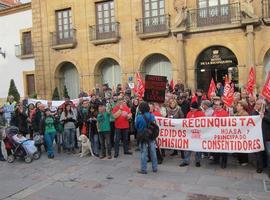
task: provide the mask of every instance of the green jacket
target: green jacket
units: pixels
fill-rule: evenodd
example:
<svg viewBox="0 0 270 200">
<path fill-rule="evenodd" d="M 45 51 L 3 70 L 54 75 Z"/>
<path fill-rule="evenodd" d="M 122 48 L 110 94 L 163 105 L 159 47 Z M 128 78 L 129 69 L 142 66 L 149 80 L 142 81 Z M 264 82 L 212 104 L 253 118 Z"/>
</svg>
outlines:
<svg viewBox="0 0 270 200">
<path fill-rule="evenodd" d="M 111 131 L 110 124 L 110 115 L 112 115 L 107 112 L 103 112 L 105 113 L 99 113 L 97 117 L 98 127 L 99 132 L 109 132 Z"/>
</svg>

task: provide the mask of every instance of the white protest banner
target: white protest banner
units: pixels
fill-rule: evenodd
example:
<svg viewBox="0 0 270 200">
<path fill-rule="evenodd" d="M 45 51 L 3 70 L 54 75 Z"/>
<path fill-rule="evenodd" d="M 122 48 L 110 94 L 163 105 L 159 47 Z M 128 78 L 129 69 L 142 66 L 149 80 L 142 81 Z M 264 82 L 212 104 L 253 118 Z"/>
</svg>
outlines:
<svg viewBox="0 0 270 200">
<path fill-rule="evenodd" d="M 35 104 L 38 102 L 40 102 L 45 105 L 47 105 L 47 104 L 49 100 L 33 99 L 28 99 L 28 104 L 32 103 Z M 62 106 L 60 105 L 64 104 L 65 101 L 61 100 L 57 101 L 52 100 L 51 103 L 52 101 L 52 106 L 57 107 Z M 75 99 L 71 100 L 76 106 L 78 105 L 80 100 L 78 99 Z M 90 97 L 83 97 L 84 100 L 90 100 Z"/>
<path fill-rule="evenodd" d="M 211 117 L 183 119 L 173 119 L 156 117 L 156 121 L 160 129 L 159 137 L 156 139 L 158 147 L 166 149 L 187 150 L 199 152 L 213 152 L 236 153 L 250 153 L 263 151 L 264 147 L 261 126 L 262 120 L 260 116 L 247 116 L 243 117 L 225 117 L 215 118 Z"/>
</svg>

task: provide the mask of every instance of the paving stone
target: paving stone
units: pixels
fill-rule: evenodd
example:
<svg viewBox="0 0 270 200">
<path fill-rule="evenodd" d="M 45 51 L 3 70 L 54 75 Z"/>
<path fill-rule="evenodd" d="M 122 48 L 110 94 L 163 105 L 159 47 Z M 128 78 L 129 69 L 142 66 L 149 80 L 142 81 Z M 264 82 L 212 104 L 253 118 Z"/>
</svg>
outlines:
<svg viewBox="0 0 270 200">
<path fill-rule="evenodd" d="M 210 166 L 207 159 L 203 159 L 201 168 L 194 167 L 194 161 L 190 166 L 182 168 L 178 167 L 180 160 L 180 156 L 176 157 L 167 156 L 159 167 L 158 173 L 152 173 L 150 164 L 148 164 L 148 175 L 137 174 L 137 170 L 140 166 L 139 153 L 135 152 L 133 156 L 127 156 L 121 155 L 118 159 L 106 160 L 108 159 L 101 160 L 97 158 L 89 157 L 79 158 L 78 155 L 57 154 L 54 160 L 48 160 L 45 154 L 39 160 L 34 162 L 29 165 L 21 161 L 17 160 L 12 164 L 5 163 L 0 163 L 0 199 L 10 196 L 10 200 L 17 200 L 21 199 L 30 200 L 85 200 L 83 199 L 104 200 L 150 199 L 161 200 L 188 200 L 191 194 L 193 198 L 203 198 L 217 200 L 254 200 L 270 200 L 269 193 L 265 193 L 263 187 L 262 180 L 268 178 L 263 174 L 258 175 L 252 165 L 242 168 L 235 159 L 230 159 L 228 168 L 224 170 L 217 166 Z"/>
</svg>

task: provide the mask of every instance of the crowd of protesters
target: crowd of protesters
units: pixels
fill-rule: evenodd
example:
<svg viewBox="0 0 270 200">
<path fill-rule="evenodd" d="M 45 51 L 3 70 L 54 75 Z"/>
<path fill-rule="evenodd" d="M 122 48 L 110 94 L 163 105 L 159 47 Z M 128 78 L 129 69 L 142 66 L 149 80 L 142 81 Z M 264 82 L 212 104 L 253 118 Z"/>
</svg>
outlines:
<svg viewBox="0 0 270 200">
<path fill-rule="evenodd" d="M 119 84 L 114 92 L 106 83 L 91 95 L 81 92 L 79 96 L 79 102 L 77 106 L 67 97 L 64 103 L 57 108 L 53 107 L 51 101 L 48 101 L 47 106 L 38 101 L 36 104 L 16 103 L 11 95 L 8 100 L 0 109 L 0 126 L 4 126 L 9 125 L 18 127 L 21 134 L 32 139 L 38 134 L 44 137 L 44 146 L 49 159 L 53 159 L 55 155 L 54 152 L 54 141 L 57 145 L 57 149 L 58 153 L 65 153 L 69 154 L 78 152 L 79 147 L 77 137 L 80 134 L 86 135 L 90 140 L 94 155 L 102 160 L 106 157 L 109 159 L 120 157 L 119 149 L 122 144 L 124 155 L 131 155 L 131 135 L 135 136 L 136 150 L 141 151 L 141 167 L 138 173 L 147 174 L 147 161 L 151 161 L 153 173 L 158 171 L 158 164 L 161 164 L 164 157 L 180 155 L 179 166 L 184 167 L 190 165 L 192 151 L 160 150 L 156 145 L 155 140 L 143 141 L 139 139 L 138 135 L 142 134 L 149 121 L 155 121 L 155 117 L 162 117 L 178 119 L 183 118 L 210 117 L 244 116 L 255 115 L 259 115 L 263 118 L 262 128 L 265 151 L 254 153 L 256 161 L 257 173 L 262 173 L 265 167 L 270 178 L 270 103 L 264 100 L 258 96 L 254 97 L 248 95 L 245 89 L 234 93 L 234 105 L 228 108 L 222 102 L 223 87 L 221 83 L 217 83 L 217 89 L 215 93 L 211 94 L 210 100 L 202 90 L 197 90 L 193 93 L 190 89 L 185 89 L 183 84 L 179 82 L 172 89 L 168 83 L 165 101 L 163 104 L 144 102 L 135 95 L 132 96 L 132 90 L 127 86 L 123 87 Z M 195 167 L 201 167 L 201 158 L 207 158 L 211 164 L 219 164 L 223 169 L 227 167 L 228 153 L 205 153 L 195 152 Z M 238 161 L 240 165 L 244 166 L 249 163 L 249 154 L 232 154 Z M 0 141 L 3 140 L 9 155 L 11 152 L 8 148 L 8 143 L 0 134 Z M 0 150 L 0 161 L 5 160 Z"/>
</svg>

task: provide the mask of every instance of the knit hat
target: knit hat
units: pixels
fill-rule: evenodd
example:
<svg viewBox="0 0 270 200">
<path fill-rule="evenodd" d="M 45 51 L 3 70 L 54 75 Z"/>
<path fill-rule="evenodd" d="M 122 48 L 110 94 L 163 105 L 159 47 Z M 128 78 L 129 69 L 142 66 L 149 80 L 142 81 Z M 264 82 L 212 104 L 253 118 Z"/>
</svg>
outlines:
<svg viewBox="0 0 270 200">
<path fill-rule="evenodd" d="M 192 102 L 191 107 L 191 108 L 195 109 L 199 109 L 199 106 L 197 102 Z"/>
<path fill-rule="evenodd" d="M 211 107 L 212 103 L 208 100 L 204 100 L 204 102 L 203 100 L 201 104 L 208 106 L 206 107 Z"/>
</svg>

